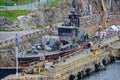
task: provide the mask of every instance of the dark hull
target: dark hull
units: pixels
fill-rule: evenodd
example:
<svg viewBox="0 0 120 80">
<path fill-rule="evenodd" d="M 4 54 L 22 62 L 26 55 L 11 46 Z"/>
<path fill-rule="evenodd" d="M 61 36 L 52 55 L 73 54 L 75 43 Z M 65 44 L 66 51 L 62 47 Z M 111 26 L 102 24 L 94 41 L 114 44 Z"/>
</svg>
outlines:
<svg viewBox="0 0 120 80">
<path fill-rule="evenodd" d="M 45 58 L 47 60 L 56 60 L 60 57 L 58 56 L 62 57 L 66 55 L 72 54 L 71 53 L 76 51 L 76 49 L 72 49 L 70 50 L 62 51 L 53 55 L 46 55 Z M 28 66 L 29 63 L 36 61 L 40 61 L 40 57 L 38 56 L 36 57 L 31 57 L 21 58 L 17 59 L 19 60 L 19 65 L 25 67 L 23 66 Z"/>
<path fill-rule="evenodd" d="M 7 76 L 11 74 L 16 74 L 16 69 L 0 69 L 0 80 Z M 20 72 L 20 68 L 18 71 Z"/>
</svg>

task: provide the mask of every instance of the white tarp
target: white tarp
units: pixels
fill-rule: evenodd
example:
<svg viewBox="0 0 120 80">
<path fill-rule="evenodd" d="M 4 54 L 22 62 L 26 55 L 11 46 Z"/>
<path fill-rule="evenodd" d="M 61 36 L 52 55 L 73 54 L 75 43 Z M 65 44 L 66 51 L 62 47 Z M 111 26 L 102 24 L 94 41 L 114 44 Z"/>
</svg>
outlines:
<svg viewBox="0 0 120 80">
<path fill-rule="evenodd" d="M 113 25 L 109 28 L 111 28 L 115 31 L 119 31 L 118 27 L 114 25 Z"/>
</svg>

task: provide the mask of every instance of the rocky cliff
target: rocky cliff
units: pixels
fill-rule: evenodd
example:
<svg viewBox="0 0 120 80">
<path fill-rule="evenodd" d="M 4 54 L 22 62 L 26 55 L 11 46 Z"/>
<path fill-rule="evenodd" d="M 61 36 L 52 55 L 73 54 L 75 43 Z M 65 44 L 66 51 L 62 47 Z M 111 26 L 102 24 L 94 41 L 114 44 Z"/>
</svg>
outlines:
<svg viewBox="0 0 120 80">
<path fill-rule="evenodd" d="M 63 19 L 63 17 L 65 17 L 71 12 L 69 11 L 75 10 L 72 7 L 72 3 L 73 2 L 69 1 L 65 3 L 59 3 L 61 4 L 57 7 L 47 8 L 49 7 L 44 7 L 36 8 L 35 11 L 34 9 L 32 13 L 26 16 L 19 21 L 19 26 L 22 27 L 28 27 L 26 28 L 30 27 L 28 28 L 43 26 L 45 24 L 53 22 L 56 22 Z M 120 1 L 118 0 L 114 0 L 114 1 L 112 0 L 112 4 L 107 3 L 111 0 L 107 0 L 103 1 L 103 2 L 102 4 L 102 0 L 89 0 L 91 1 L 83 0 L 78 0 L 77 3 L 78 4 L 76 10 L 76 11 L 80 12 L 81 16 L 86 15 L 87 10 L 88 11 L 92 11 L 90 12 L 97 14 L 95 13 L 99 13 L 101 11 L 106 11 L 103 9 L 105 9 L 109 11 L 119 12 L 120 10 Z M 111 8 L 109 7 L 109 10 L 108 7 L 108 6 L 112 6 L 111 7 Z"/>
<path fill-rule="evenodd" d="M 15 26 L 14 27 L 21 27 L 19 28 L 23 29 L 27 29 L 36 28 L 44 25 L 47 24 L 54 22 L 56 22 L 64 19 L 62 18 L 65 17 L 70 13 L 70 11 L 74 10 L 74 8 L 72 8 L 72 0 L 64 0 L 67 2 L 59 2 L 59 5 L 56 7 L 39 7 L 33 10 L 32 13 L 29 14 L 25 16 L 22 16 L 19 20 L 17 25 Z M 75 0 L 77 4 L 77 6 L 75 10 L 79 12 L 81 16 L 86 15 L 87 11 L 90 11 L 91 15 L 93 12 L 93 14 L 97 14 L 97 13 L 101 12 L 105 11 L 103 12 L 109 11 L 116 12 L 120 12 L 120 0 Z M 1 28 L 2 29 L 8 27 L 12 27 L 14 26 L 7 25 L 5 26 L 6 25 L 1 25 L 0 29 Z M 0 22 L 3 23 L 3 22 L 4 21 Z"/>
</svg>

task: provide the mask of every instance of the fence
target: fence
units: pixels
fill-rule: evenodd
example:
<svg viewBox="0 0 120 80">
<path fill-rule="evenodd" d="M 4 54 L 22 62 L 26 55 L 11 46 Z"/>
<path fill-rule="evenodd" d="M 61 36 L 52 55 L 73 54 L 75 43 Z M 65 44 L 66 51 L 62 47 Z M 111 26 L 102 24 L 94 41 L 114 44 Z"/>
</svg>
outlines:
<svg viewBox="0 0 120 80">
<path fill-rule="evenodd" d="M 45 28 L 45 29 L 37 31 L 36 32 L 24 35 L 23 34 L 20 38 L 19 36 L 19 42 L 24 41 L 28 39 L 32 39 L 41 35 L 42 36 L 45 34 L 50 32 L 51 30 L 50 28 Z M 0 47 L 11 44 L 15 44 L 15 38 L 12 39 L 11 39 L 4 41 L 0 42 Z M 54 30 L 58 27 L 54 26 L 53 25 L 52 29 L 53 31 Z"/>
</svg>

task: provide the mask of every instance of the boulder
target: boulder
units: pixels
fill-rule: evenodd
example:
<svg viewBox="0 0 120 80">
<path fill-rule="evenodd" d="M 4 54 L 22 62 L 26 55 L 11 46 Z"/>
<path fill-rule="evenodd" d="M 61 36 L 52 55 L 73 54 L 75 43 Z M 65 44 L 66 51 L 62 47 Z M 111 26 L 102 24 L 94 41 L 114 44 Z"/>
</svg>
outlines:
<svg viewBox="0 0 120 80">
<path fill-rule="evenodd" d="M 8 29 L 12 27 L 11 25 L 13 25 L 13 21 L 10 20 L 5 17 L 0 17 L 0 30 L 4 30 Z"/>
</svg>

